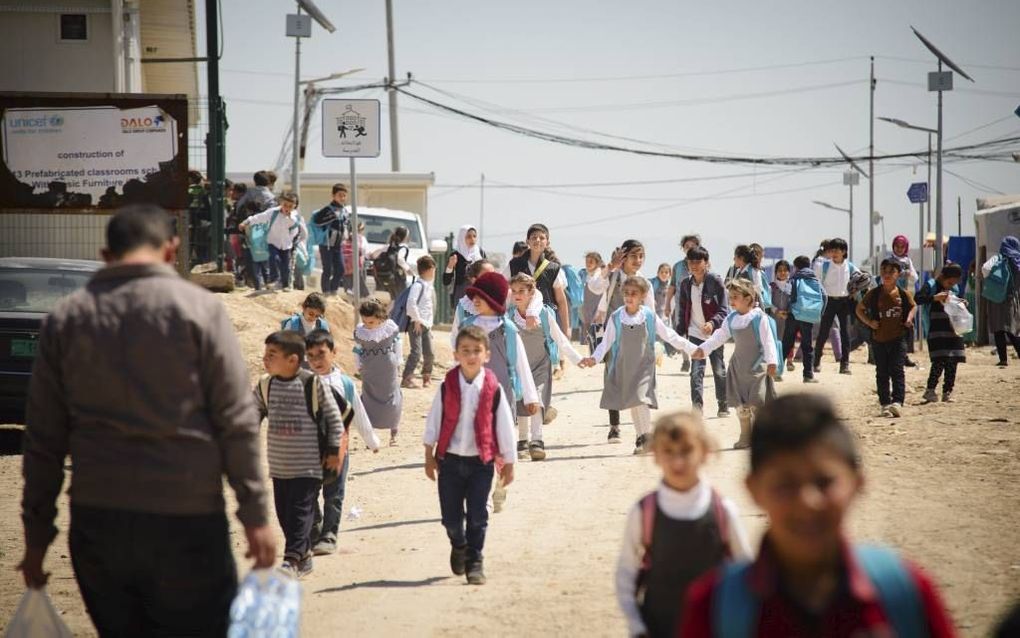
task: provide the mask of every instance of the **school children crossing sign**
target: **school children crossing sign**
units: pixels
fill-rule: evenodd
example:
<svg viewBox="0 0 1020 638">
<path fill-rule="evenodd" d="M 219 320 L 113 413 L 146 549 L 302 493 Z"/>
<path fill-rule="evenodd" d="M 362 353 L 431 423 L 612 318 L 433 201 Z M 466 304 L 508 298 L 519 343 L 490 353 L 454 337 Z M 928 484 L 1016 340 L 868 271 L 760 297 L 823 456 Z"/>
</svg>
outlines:
<svg viewBox="0 0 1020 638">
<path fill-rule="evenodd" d="M 380 153 L 380 100 L 358 99 L 327 99 L 322 102 L 322 148 L 324 157 L 346 157 L 357 158 L 378 157 Z"/>
</svg>

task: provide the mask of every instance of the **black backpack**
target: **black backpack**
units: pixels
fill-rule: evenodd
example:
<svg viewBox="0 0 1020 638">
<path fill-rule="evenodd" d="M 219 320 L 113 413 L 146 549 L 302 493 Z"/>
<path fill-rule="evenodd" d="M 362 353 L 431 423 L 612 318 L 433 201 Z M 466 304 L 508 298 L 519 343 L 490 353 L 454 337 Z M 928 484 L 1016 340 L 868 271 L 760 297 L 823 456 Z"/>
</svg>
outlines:
<svg viewBox="0 0 1020 638">
<path fill-rule="evenodd" d="M 376 276 L 383 277 L 389 277 L 396 276 L 400 269 L 398 265 L 398 255 L 401 247 L 400 245 L 390 244 L 382 253 L 373 260 L 373 265 Z"/>
</svg>

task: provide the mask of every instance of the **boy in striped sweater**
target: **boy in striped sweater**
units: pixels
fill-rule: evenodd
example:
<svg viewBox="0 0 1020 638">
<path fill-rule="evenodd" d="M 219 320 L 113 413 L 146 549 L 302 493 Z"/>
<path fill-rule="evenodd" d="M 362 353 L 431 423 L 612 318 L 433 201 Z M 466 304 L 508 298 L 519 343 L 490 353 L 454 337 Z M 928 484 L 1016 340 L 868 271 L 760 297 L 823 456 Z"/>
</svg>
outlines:
<svg viewBox="0 0 1020 638">
<path fill-rule="evenodd" d="M 342 398 L 335 399 L 331 390 L 313 372 L 300 368 L 306 352 L 304 337 L 293 331 L 277 331 L 266 337 L 263 362 L 267 374 L 254 390 L 255 400 L 261 416 L 268 419 L 267 441 L 269 473 L 272 478 L 276 513 L 285 537 L 284 563 L 281 570 L 299 578 L 312 572 L 311 533 L 318 494 L 324 479 L 336 481 L 340 466 L 339 451 L 346 420 L 350 424 L 352 413 Z"/>
</svg>

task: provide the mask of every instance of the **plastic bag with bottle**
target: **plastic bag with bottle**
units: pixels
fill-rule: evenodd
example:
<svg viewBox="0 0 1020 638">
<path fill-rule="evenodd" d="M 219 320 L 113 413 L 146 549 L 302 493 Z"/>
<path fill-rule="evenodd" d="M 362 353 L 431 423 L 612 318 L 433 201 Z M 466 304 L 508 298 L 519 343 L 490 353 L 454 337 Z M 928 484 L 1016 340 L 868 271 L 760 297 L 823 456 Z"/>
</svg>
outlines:
<svg viewBox="0 0 1020 638">
<path fill-rule="evenodd" d="M 973 331 L 974 318 L 968 309 L 964 300 L 950 293 L 943 305 L 944 308 L 957 335 L 963 335 Z"/>
<path fill-rule="evenodd" d="M 73 634 L 61 619 L 50 598 L 44 589 L 26 589 L 12 618 L 8 621 L 4 634 L 4 638 L 73 638 Z"/>
<path fill-rule="evenodd" d="M 300 586 L 296 579 L 272 569 L 251 570 L 241 583 L 230 610 L 230 626 L 227 638 L 297 638 L 300 634 Z"/>
</svg>

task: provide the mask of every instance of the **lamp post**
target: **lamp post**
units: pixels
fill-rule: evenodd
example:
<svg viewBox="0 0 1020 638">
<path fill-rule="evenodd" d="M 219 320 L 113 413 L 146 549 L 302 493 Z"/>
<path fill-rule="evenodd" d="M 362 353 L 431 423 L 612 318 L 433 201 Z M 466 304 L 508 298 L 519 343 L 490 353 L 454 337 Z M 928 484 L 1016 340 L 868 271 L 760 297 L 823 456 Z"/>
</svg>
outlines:
<svg viewBox="0 0 1020 638">
<path fill-rule="evenodd" d="M 927 198 L 928 220 L 927 227 L 925 226 L 924 215 L 924 203 L 920 204 L 919 213 L 919 238 L 918 247 L 921 257 L 921 270 L 924 271 L 924 238 L 926 229 L 930 231 L 931 227 L 931 199 L 930 194 L 932 162 L 932 135 L 939 136 L 939 130 L 911 124 L 901 119 L 889 117 L 879 117 L 878 119 L 891 123 L 901 128 L 919 131 L 927 133 L 928 141 L 927 167 L 928 171 L 928 183 L 929 194 Z"/>
<path fill-rule="evenodd" d="M 871 181 L 872 177 L 869 173 L 865 171 L 852 160 L 838 145 L 834 143 L 835 148 L 849 165 L 851 169 L 844 172 L 843 177 L 843 184 L 850 186 L 850 208 L 848 212 L 850 213 L 850 236 L 848 244 L 849 251 L 852 261 L 853 231 L 853 187 L 859 183 L 859 175 L 863 175 Z M 873 221 L 869 228 L 869 252 L 868 257 L 869 267 L 874 271 Z"/>
<path fill-rule="evenodd" d="M 311 37 L 311 20 L 313 19 L 329 32 L 333 33 L 336 29 L 315 4 L 312 0 L 297 0 L 297 13 L 286 15 L 286 36 L 295 38 L 295 70 L 293 98 L 293 137 L 292 142 L 291 189 L 297 194 L 300 186 L 299 163 L 300 150 L 299 119 L 300 85 L 300 55 L 301 39 Z M 302 14 L 302 10 L 306 12 L 307 16 Z"/>
<path fill-rule="evenodd" d="M 942 240 L 943 234 L 943 214 L 942 203 L 943 199 L 942 178 L 943 130 L 943 92 L 953 90 L 953 71 L 958 73 L 967 80 L 974 82 L 972 78 L 913 27 L 911 27 L 914 34 L 938 60 L 938 71 L 928 73 L 928 91 L 938 93 L 937 106 L 936 194 L 935 262 L 933 266 L 933 272 L 940 268 L 944 260 Z M 952 71 L 943 71 L 943 64 L 949 67 Z"/>
</svg>

